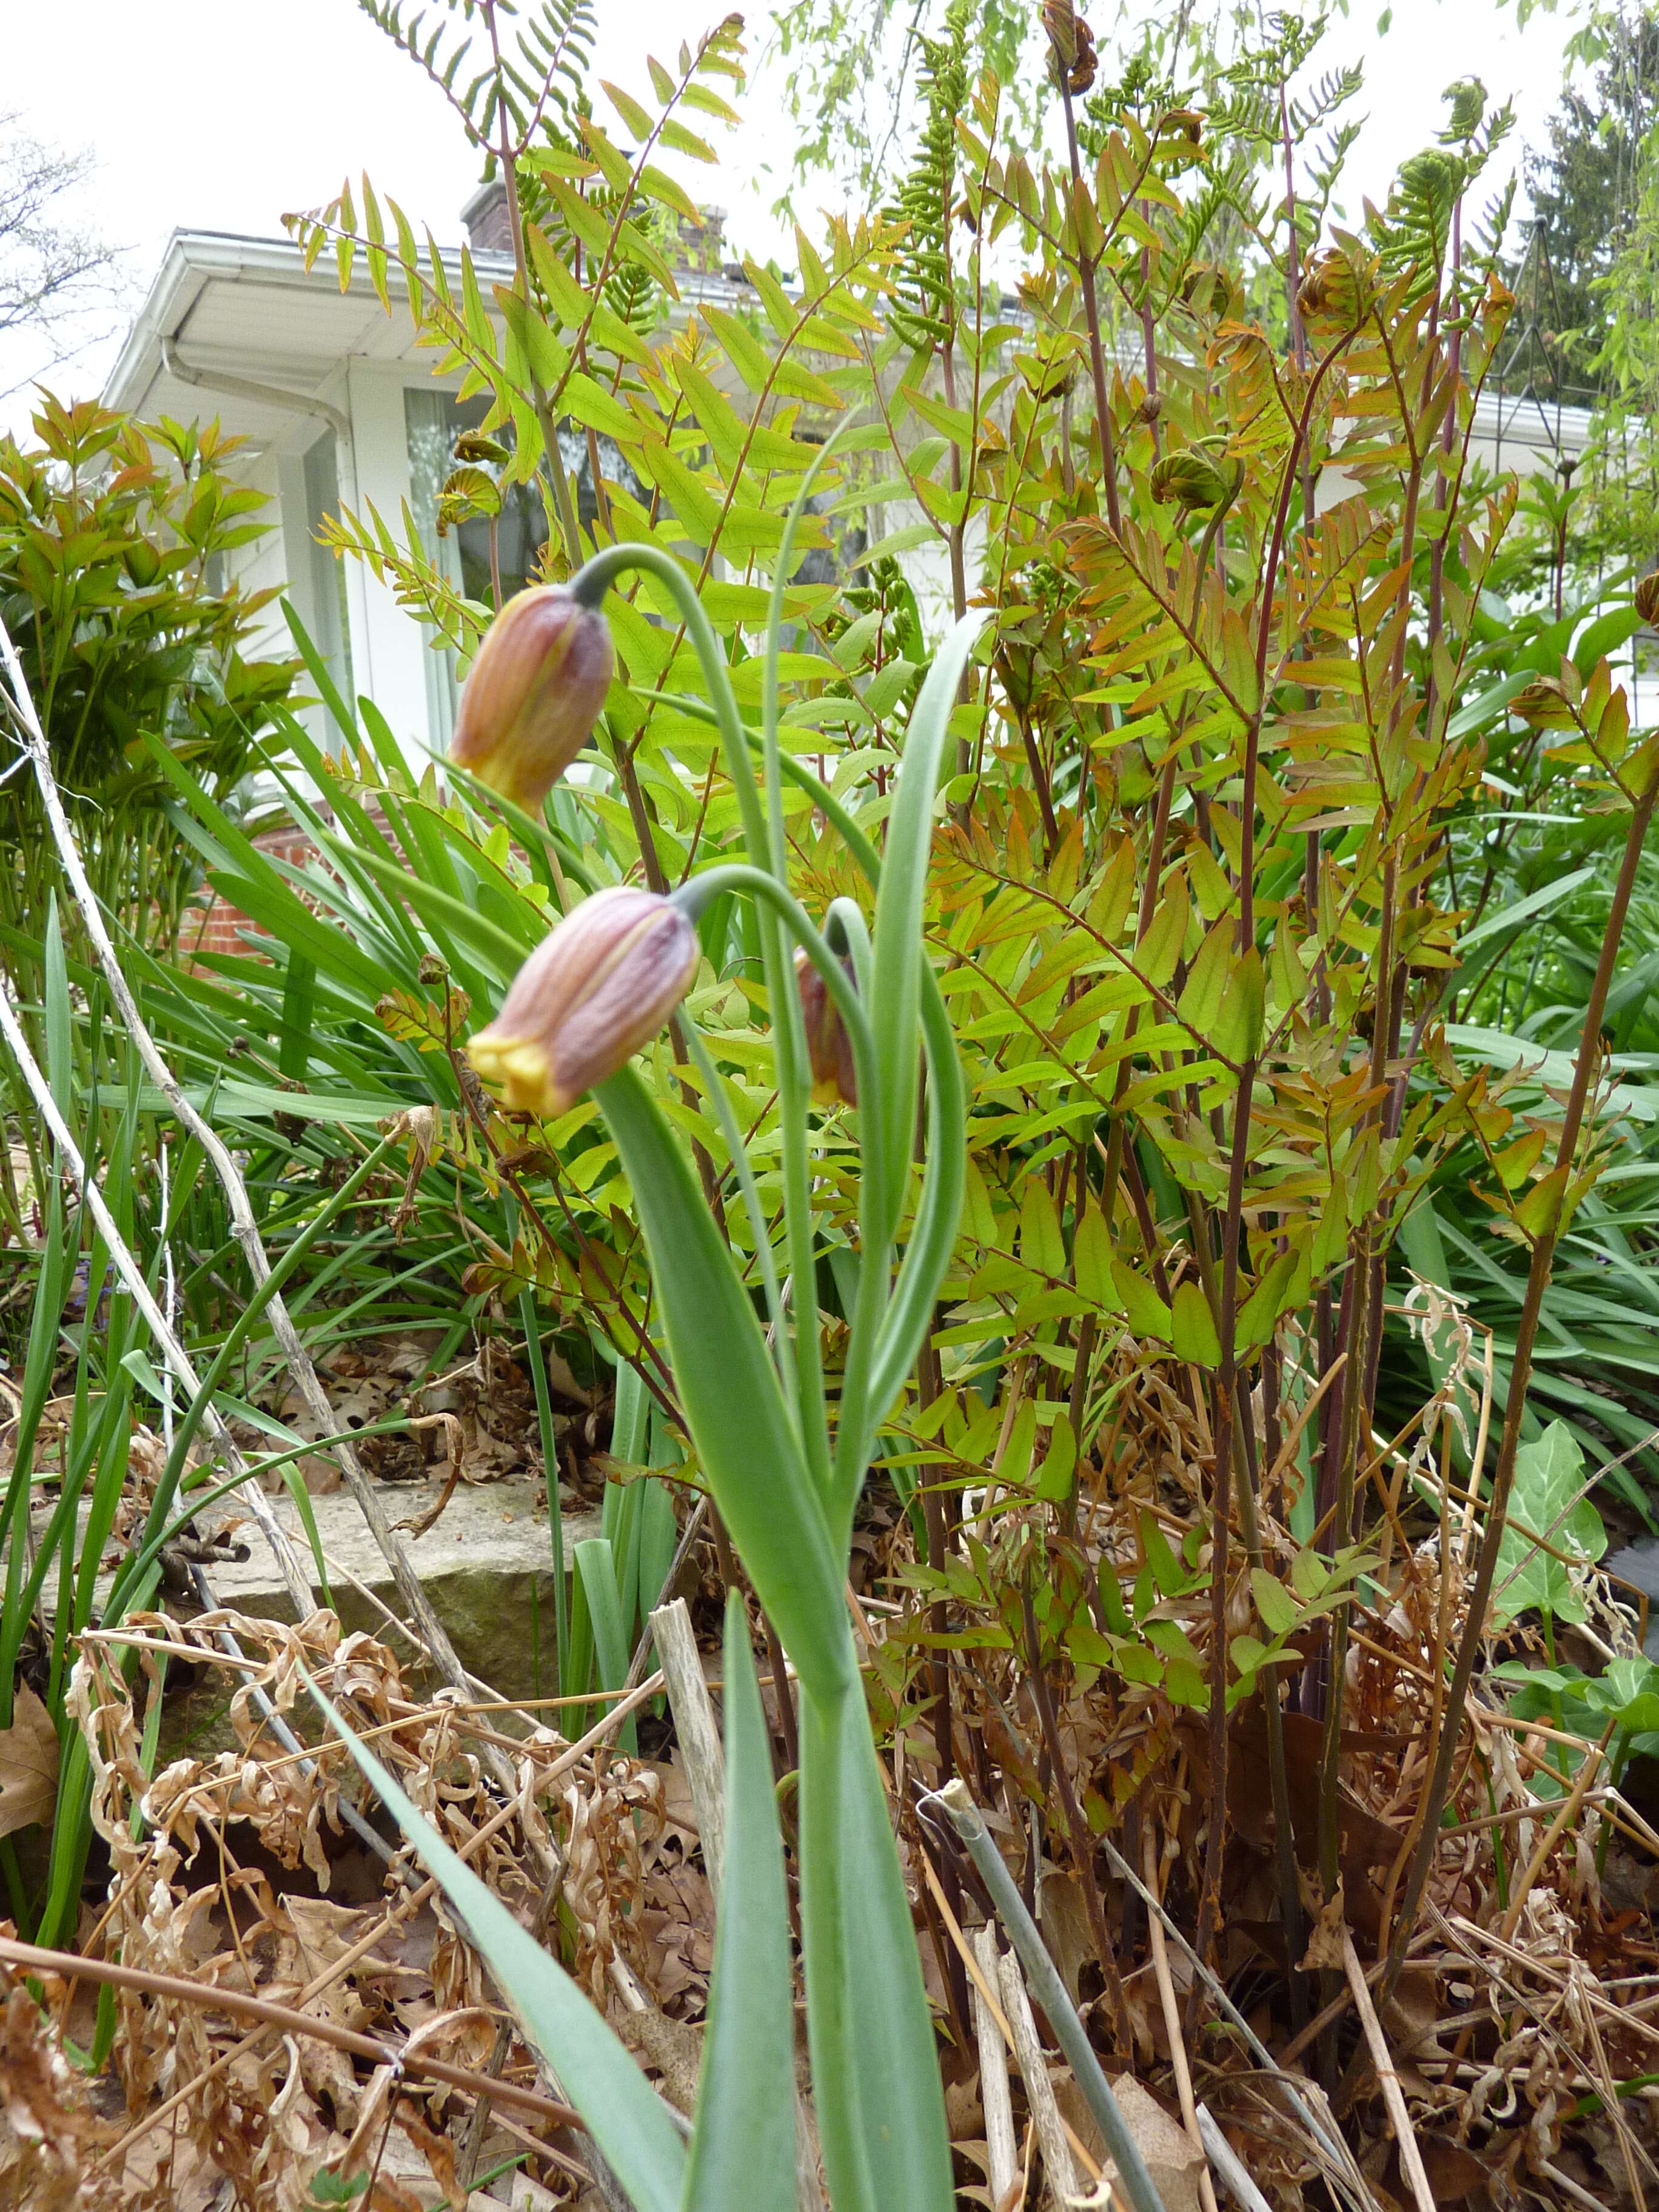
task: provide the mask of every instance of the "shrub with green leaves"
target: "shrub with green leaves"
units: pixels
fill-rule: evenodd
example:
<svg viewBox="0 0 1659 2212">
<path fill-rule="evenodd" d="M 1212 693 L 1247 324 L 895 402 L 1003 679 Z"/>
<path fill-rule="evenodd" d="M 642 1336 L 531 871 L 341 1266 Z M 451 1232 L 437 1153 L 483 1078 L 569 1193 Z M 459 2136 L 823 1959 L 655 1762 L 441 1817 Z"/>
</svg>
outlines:
<svg viewBox="0 0 1659 2212">
<path fill-rule="evenodd" d="M 262 496 L 234 480 L 238 441 L 210 426 L 146 425 L 91 402 L 66 404 L 44 396 L 33 416 L 33 441 L 0 440 L 0 615 L 20 656 L 94 889 L 106 913 L 136 944 L 165 954 L 176 944 L 187 899 L 199 878 L 195 854 L 169 830 L 164 808 L 169 788 L 145 748 L 153 737 L 204 790 L 230 802 L 256 763 L 258 737 L 290 692 L 298 662 L 253 653 L 255 620 L 274 593 L 247 593 L 222 580 L 226 556 L 260 535 Z M 12 772 L 0 785 L 0 969 L 26 1008 L 40 1005 L 48 900 L 54 892 L 72 945 L 75 920 L 33 777 Z"/>
</svg>

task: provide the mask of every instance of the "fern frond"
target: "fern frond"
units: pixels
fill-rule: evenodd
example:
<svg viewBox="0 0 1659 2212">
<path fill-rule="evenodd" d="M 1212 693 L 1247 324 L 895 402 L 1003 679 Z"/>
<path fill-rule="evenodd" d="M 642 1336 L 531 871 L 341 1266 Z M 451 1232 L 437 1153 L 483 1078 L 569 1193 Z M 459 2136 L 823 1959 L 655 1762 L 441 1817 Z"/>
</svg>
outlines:
<svg viewBox="0 0 1659 2212">
<path fill-rule="evenodd" d="M 944 37 L 921 40 L 922 64 L 918 87 L 926 103 L 926 114 L 916 157 L 893 205 L 883 212 L 887 220 L 908 223 L 908 235 L 901 252 L 892 314 L 893 325 L 906 343 L 917 349 L 945 344 L 954 324 L 956 307 L 951 277 L 949 230 L 956 185 L 956 118 L 966 107 L 969 92 L 968 33 L 973 17 L 972 0 L 956 0 L 947 12 Z"/>
<path fill-rule="evenodd" d="M 440 0 L 444 13 L 428 32 L 427 5 L 410 13 L 403 0 L 358 0 L 359 8 L 443 93 L 472 142 L 486 156 L 486 174 L 492 173 L 506 137 L 508 156 L 516 161 L 543 131 L 568 137 L 582 95 L 596 34 L 594 0 L 539 0 L 527 16 L 514 21 L 510 42 L 504 38 L 475 72 L 463 80 L 463 69 L 474 47 L 476 0 Z"/>
</svg>

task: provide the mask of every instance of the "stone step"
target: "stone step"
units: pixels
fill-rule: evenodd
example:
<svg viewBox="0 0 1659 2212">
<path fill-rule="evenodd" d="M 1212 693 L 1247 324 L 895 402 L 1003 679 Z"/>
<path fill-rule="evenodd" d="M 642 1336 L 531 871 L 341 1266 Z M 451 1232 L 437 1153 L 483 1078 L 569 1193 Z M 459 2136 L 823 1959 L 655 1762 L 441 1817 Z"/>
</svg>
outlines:
<svg viewBox="0 0 1659 2212">
<path fill-rule="evenodd" d="M 427 1595 L 468 1671 L 504 1698 L 552 1694 L 555 1584 L 549 1526 L 539 1480 L 523 1475 L 481 1485 L 459 1484 L 437 1522 L 422 1534 L 398 1531 Z M 337 1608 L 347 1632 L 368 1631 L 387 1643 L 414 1686 L 437 1687 L 428 1670 L 423 1677 L 408 1638 L 391 1627 L 374 1600 L 401 1620 L 404 1611 L 392 1574 L 350 1494 L 343 1488 L 311 1498 Z M 207 1577 L 219 1605 L 258 1617 L 292 1621 L 295 1609 L 255 1521 L 244 1516 L 234 1534 L 250 1553 L 246 1560 L 216 1559 L 206 1565 Z M 380 1485 L 382 1504 L 393 1522 L 419 1522 L 438 1501 L 441 1482 Z M 568 1576 L 575 1543 L 602 1533 L 598 1512 L 566 1509 L 562 1522 L 565 1572 Z M 310 1546 L 292 1502 L 284 1491 L 270 1501 L 302 1561 L 310 1562 Z M 204 1515 L 204 1534 L 217 1530 L 232 1510 L 229 1500 Z M 154 1603 L 171 1610 L 181 1601 L 163 1590 Z M 47 1516 L 36 1519 L 37 1538 Z"/>
</svg>

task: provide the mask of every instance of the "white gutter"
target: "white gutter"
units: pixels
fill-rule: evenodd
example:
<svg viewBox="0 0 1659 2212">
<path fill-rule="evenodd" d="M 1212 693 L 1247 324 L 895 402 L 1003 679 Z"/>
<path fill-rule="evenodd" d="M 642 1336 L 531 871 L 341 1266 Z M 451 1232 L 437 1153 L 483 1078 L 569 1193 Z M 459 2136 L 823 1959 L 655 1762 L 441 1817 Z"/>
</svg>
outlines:
<svg viewBox="0 0 1659 2212">
<path fill-rule="evenodd" d="M 168 374 L 190 386 L 228 396 L 239 397 L 282 410 L 309 415 L 331 424 L 340 444 L 349 449 L 352 437 L 349 416 L 330 404 L 317 398 L 227 373 L 185 363 L 177 356 L 175 336 L 162 336 L 159 341 L 161 364 Z"/>
</svg>

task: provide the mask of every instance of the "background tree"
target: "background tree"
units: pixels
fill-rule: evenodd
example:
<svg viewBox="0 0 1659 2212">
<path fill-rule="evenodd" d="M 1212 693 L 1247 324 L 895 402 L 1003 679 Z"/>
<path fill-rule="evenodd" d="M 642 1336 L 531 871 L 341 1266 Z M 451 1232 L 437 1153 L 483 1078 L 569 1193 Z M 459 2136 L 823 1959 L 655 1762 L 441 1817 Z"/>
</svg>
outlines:
<svg viewBox="0 0 1659 2212">
<path fill-rule="evenodd" d="M 32 339 L 38 356 L 8 391 L 46 373 L 104 333 L 80 327 L 70 347 L 61 343 L 71 324 L 100 309 L 116 312 L 122 291 L 119 251 L 73 219 L 71 199 L 94 165 L 90 151 L 65 152 L 42 143 L 22 130 L 17 112 L 0 112 L 0 344 Z"/>
<path fill-rule="evenodd" d="M 1524 246 L 1510 275 L 1519 307 L 1504 375 L 1510 389 L 1531 385 L 1559 396 L 1582 398 L 1606 389 L 1609 366 L 1603 357 L 1618 313 L 1616 295 L 1607 281 L 1632 234 L 1643 188 L 1643 164 L 1659 97 L 1659 21 L 1640 4 L 1620 7 L 1597 27 L 1603 57 L 1589 86 L 1568 89 L 1548 124 L 1547 145 L 1526 149 L 1522 176 L 1534 213 Z"/>
</svg>

